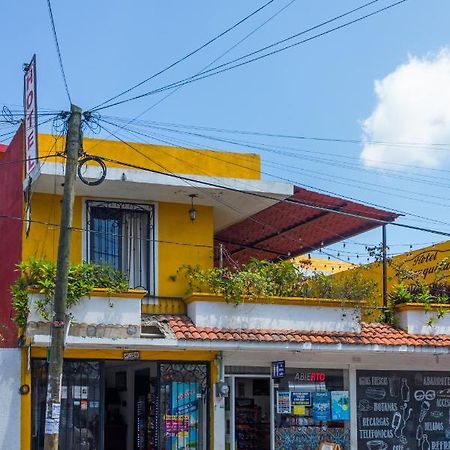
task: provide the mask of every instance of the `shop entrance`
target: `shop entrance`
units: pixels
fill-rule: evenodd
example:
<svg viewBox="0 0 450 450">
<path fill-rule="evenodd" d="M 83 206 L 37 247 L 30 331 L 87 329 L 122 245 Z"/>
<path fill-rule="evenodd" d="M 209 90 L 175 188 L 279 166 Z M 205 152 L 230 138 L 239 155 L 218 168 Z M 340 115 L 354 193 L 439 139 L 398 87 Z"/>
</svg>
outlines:
<svg viewBox="0 0 450 450">
<path fill-rule="evenodd" d="M 227 382 L 230 387 L 230 394 L 226 403 L 226 446 L 227 450 L 271 450 L 271 419 L 273 415 L 271 404 L 271 380 L 270 376 L 264 375 L 233 375 L 227 377 Z"/>
<path fill-rule="evenodd" d="M 105 450 L 206 450 L 208 446 L 208 388 L 209 384 L 208 367 L 207 363 L 171 362 L 106 362 L 105 369 L 106 390 L 105 411 Z"/>
<path fill-rule="evenodd" d="M 205 362 L 107 361 L 65 360 L 62 382 L 60 432 L 60 448 L 79 450 L 207 450 L 209 446 L 209 364 Z M 43 360 L 32 360 L 32 450 L 43 450 L 46 415 L 47 362 Z"/>
</svg>

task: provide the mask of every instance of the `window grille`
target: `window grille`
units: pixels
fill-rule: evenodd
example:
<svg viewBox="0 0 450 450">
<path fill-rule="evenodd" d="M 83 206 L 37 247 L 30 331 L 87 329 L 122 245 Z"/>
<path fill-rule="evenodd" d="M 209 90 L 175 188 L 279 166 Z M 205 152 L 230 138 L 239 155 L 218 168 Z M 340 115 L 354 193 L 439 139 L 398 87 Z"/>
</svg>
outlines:
<svg viewBox="0 0 450 450">
<path fill-rule="evenodd" d="M 124 273 L 128 279 L 130 288 L 142 288 L 154 295 L 155 266 L 154 257 L 154 208 L 150 205 L 132 203 L 93 201 L 87 201 L 87 255 L 89 261 L 98 264 L 106 264 Z"/>
</svg>

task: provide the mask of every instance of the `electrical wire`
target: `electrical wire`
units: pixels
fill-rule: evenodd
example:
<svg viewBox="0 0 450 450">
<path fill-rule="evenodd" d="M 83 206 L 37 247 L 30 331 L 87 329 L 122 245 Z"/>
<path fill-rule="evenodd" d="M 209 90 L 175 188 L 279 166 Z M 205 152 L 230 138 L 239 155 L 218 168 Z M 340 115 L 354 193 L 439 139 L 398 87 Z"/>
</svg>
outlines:
<svg viewBox="0 0 450 450">
<path fill-rule="evenodd" d="M 57 52 L 59 63 L 60 68 L 67 96 L 70 104 L 72 104 L 72 102 L 69 90 L 65 72 L 62 59 L 58 38 L 56 30 L 54 18 L 52 10 L 51 1 L 47 0 L 47 4 L 51 23 L 53 34 Z"/>
<path fill-rule="evenodd" d="M 277 251 L 255 246 L 262 244 L 251 245 L 253 244 L 234 243 L 242 248 L 249 248 L 261 251 L 266 251 L 279 257 L 290 258 L 292 254 L 284 254 Z M 278 235 L 281 231 L 271 224 L 262 221 L 251 216 L 248 219 L 265 228 L 269 229 Z M 148 157 L 145 153 L 134 147 L 133 147 L 137 153 L 149 160 L 174 176 L 177 176 L 172 172 L 168 171 L 165 167 Z M 242 214 L 242 211 L 238 210 L 237 208 L 210 194 L 209 196 L 215 201 L 224 205 L 230 209 L 239 213 Z M 320 229 L 324 230 L 328 233 L 332 233 L 337 238 L 343 239 L 344 237 L 323 227 L 316 225 Z M 290 242 L 293 241 L 296 245 L 300 244 L 298 240 L 282 234 L 282 237 Z M 304 248 L 304 244 L 301 244 L 301 248 L 306 252 L 315 247 L 309 246 Z M 205 192 L 200 190 L 194 185 L 188 182 L 187 184 L 205 194 Z M 111 132 L 116 138 L 125 143 L 120 137 Z M 194 167 L 193 165 L 179 158 L 176 158 L 190 165 Z"/>
<path fill-rule="evenodd" d="M 258 171 L 258 173 L 265 174 L 277 179 L 302 186 L 306 188 L 315 190 L 323 192 L 331 195 L 335 195 L 335 193 L 328 190 L 321 189 L 314 186 L 307 185 L 304 183 L 298 183 L 297 181 L 283 177 L 281 177 L 262 171 Z M 428 221 L 429 222 L 437 223 L 445 225 L 449 225 L 449 223 L 435 219 L 430 219 L 430 218 L 403 211 L 397 210 L 393 210 L 395 212 Z M 217 156 L 209 154 L 205 154 L 202 152 L 191 148 L 190 150 L 214 159 L 233 165 L 252 170 L 255 169 L 230 161 L 226 161 Z M 154 134 L 152 135 L 145 134 L 145 133 L 128 130 L 130 132 L 152 138 L 157 140 L 166 144 L 173 145 L 173 143 L 163 139 L 157 138 Z M 360 203 L 364 203 L 379 208 L 387 209 L 386 207 L 376 204 L 369 202 L 363 202 L 360 200 L 353 197 L 345 196 L 340 196 L 350 200 L 355 201 Z M 113 125 L 115 124 L 108 122 L 103 119 L 101 120 L 105 122 Z"/>
<path fill-rule="evenodd" d="M 5 138 L 4 139 L 0 139 L 0 143 L 3 142 L 7 142 L 11 136 L 15 135 L 17 132 L 17 130 L 14 130 L 8 133 L 0 134 L 0 138 L 1 137 L 9 136 Z M 38 122 L 38 127 L 47 123 L 53 120 L 56 115 L 54 113 L 53 116 L 39 123 Z"/>
<path fill-rule="evenodd" d="M 260 25 L 245 36 L 219 56 L 206 66 L 197 73 L 197 75 L 208 68 L 243 42 L 259 30 L 276 17 L 293 3 L 297 0 L 292 0 L 284 6 L 271 16 L 267 19 Z M 180 87 L 175 88 L 166 95 L 151 105 L 142 112 L 133 118 L 127 120 L 126 124 L 122 126 L 115 125 L 116 131 L 121 128 L 128 126 L 135 122 L 136 120 L 155 108 L 157 106 L 164 101 L 169 97 L 174 94 L 182 88 L 182 86 L 178 86 Z M 170 66 L 158 73 L 153 76 L 154 77 L 161 73 L 170 68 Z M 268 3 L 265 4 L 264 7 L 268 5 Z M 119 97 L 117 96 L 109 100 Z M 107 101 L 101 104 L 107 103 Z M 149 79 L 145 80 L 148 81 Z M 103 142 L 104 140 L 100 141 Z"/>
<path fill-rule="evenodd" d="M 238 146 L 244 146 L 253 149 L 271 152 L 295 158 L 298 158 L 298 154 L 276 151 L 273 146 L 261 143 L 254 143 L 246 141 L 239 141 L 202 134 L 156 126 L 152 126 L 151 128 L 172 132 L 186 134 L 211 140 L 227 143 Z M 396 179 L 406 179 L 409 181 L 443 187 L 450 188 L 450 184 L 439 183 L 435 181 L 421 180 L 417 180 L 409 176 L 400 175 L 397 170 L 390 170 L 385 170 L 387 174 L 392 173 Z M 326 164 L 330 164 L 334 167 L 336 167 L 336 161 L 327 159 L 315 158 L 310 157 L 310 158 L 305 157 L 302 159 L 309 159 L 313 161 L 322 162 Z M 368 169 L 363 167 L 341 163 L 339 166 L 360 171 L 362 169 L 368 171 Z M 448 180 L 448 178 L 432 176 L 419 175 L 434 180 L 438 178 Z M 296 149 L 302 152 L 313 153 L 318 153 L 318 152 L 301 149 Z M 293 165 L 285 165 L 285 167 L 293 169 Z M 282 166 L 284 165 L 280 163 L 273 163 Z M 429 195 L 421 193 L 419 195 Z M 261 147 L 266 147 L 266 149 L 262 149 Z M 108 123 L 112 123 L 105 120 Z M 136 133 L 140 133 L 137 130 Z"/>
<path fill-rule="evenodd" d="M 93 111 L 104 105 L 141 86 L 151 80 L 164 73 L 172 68 L 200 51 L 225 35 L 261 11 L 274 2 L 274 0 L 270 0 L 225 30 L 197 48 L 186 55 L 180 58 L 169 65 L 163 69 L 157 72 L 140 82 L 114 96 L 97 105 L 90 109 Z"/>
<path fill-rule="evenodd" d="M 264 137 L 278 138 L 298 140 L 307 140 L 324 142 L 337 143 L 365 144 L 397 147 L 414 148 L 444 147 L 450 151 L 450 144 L 440 143 L 414 142 L 383 141 L 345 138 L 326 137 L 275 133 L 262 132 L 247 130 L 219 128 L 175 123 L 171 122 L 145 121 L 142 120 L 138 122 L 134 121 L 136 125 L 149 126 L 153 125 L 187 129 L 191 129 L 203 131 L 208 131 L 220 133 L 235 134 L 250 135 Z M 103 117 L 118 121 L 127 122 L 129 119 L 121 117 L 104 115 Z M 405 166 L 411 167 L 409 164 Z"/>
<path fill-rule="evenodd" d="M 21 163 L 22 164 L 28 161 L 39 160 L 45 160 L 49 158 L 57 157 L 62 156 L 61 153 L 55 153 L 53 154 L 49 154 L 35 157 L 31 158 L 21 159 L 19 160 L 5 161 L 0 160 L 0 166 L 2 166 L 12 164 L 17 164 Z"/>
<path fill-rule="evenodd" d="M 115 134 L 103 126 L 103 128 L 123 143 L 133 149 L 141 155 L 158 165 L 164 170 L 166 170 L 166 168 L 157 163 L 153 160 L 149 158 L 141 151 L 129 143 L 125 141 Z M 149 136 L 151 135 L 145 135 L 148 137 L 158 140 L 158 141 L 172 146 L 174 144 L 171 142 L 160 138 L 156 138 L 155 135 Z M 188 149 L 187 147 L 183 147 L 186 149 L 203 155 L 201 151 L 193 149 Z M 247 168 L 249 167 L 243 166 L 233 162 L 229 162 L 230 164 L 239 166 L 240 167 Z M 222 160 L 216 156 L 210 155 L 205 156 L 215 159 Z M 178 177 L 178 175 L 174 173 L 169 172 L 171 176 Z M 376 214 L 384 215 L 383 211 L 373 213 Z M 328 207 L 332 208 L 334 205 L 329 204 Z M 292 181 L 285 179 L 285 181 L 293 182 Z M 310 185 L 306 187 L 311 188 Z M 166 173 L 165 171 L 161 173 Z M 107 123 L 109 122 L 103 121 Z M 301 185 L 304 186 L 306 185 Z"/>
<path fill-rule="evenodd" d="M 293 4 L 297 0 L 291 0 L 262 23 L 246 35 L 207 65 L 197 72 L 195 76 L 200 74 L 233 50 L 266 25 Z M 134 123 L 137 118 L 141 117 L 153 109 L 164 101 L 171 96 L 180 90 L 184 86 L 178 86 L 171 91 L 163 97 L 154 103 L 133 119 L 127 124 Z"/>
<path fill-rule="evenodd" d="M 164 240 L 148 238 L 139 238 L 137 237 L 134 239 L 142 241 L 159 243 L 179 245 L 193 247 L 210 248 L 214 248 L 213 245 L 189 243 L 184 242 Z M 61 225 L 57 223 L 52 223 L 44 221 L 32 219 L 28 220 L 24 218 L 20 217 L 6 215 L 4 214 L 0 214 L 0 219 L 7 220 L 11 220 L 24 222 L 28 222 L 54 228 L 57 229 L 61 228 Z M 77 232 L 86 232 L 98 234 L 102 234 L 107 236 L 118 237 L 122 238 L 126 236 L 120 234 L 108 232 L 93 230 L 82 227 L 71 227 L 70 230 Z"/>
<path fill-rule="evenodd" d="M 121 165 L 121 166 L 128 167 L 182 180 L 188 182 L 221 189 L 260 198 L 262 198 L 278 202 L 293 204 L 321 211 L 354 218 L 384 225 L 388 224 L 402 228 L 416 230 L 441 235 L 450 237 L 450 233 L 434 229 L 393 222 L 385 219 L 380 219 L 366 216 L 355 212 L 351 212 L 333 209 L 329 207 L 314 205 L 307 202 L 291 198 L 281 199 L 265 194 L 254 192 L 242 191 L 242 190 L 221 184 L 212 183 L 183 175 L 164 172 L 130 163 L 106 157 L 102 157 L 105 161 Z M 119 138 L 120 141 L 129 147 L 139 152 L 141 151 L 131 144 Z"/>
<path fill-rule="evenodd" d="M 233 65 L 233 63 L 246 58 L 253 54 L 263 51 L 264 49 L 257 50 L 257 51 L 243 56 L 234 60 L 227 62 L 209 69 L 198 76 L 194 75 L 151 91 L 126 99 L 93 109 L 92 111 L 98 111 L 149 96 L 176 87 L 181 86 L 225 72 L 248 64 L 289 49 L 308 42 L 354 24 L 406 2 L 407 0 L 400 0 L 396 2 L 370 13 L 330 29 L 281 48 Z M 332 19 L 288 38 L 283 42 L 310 31 L 351 13 L 351 11 Z M 362 6 L 364 7 L 379 0 L 374 1 Z M 280 41 L 270 46 L 278 45 L 283 41 Z"/>
<path fill-rule="evenodd" d="M 233 205 L 226 202 L 219 197 L 207 192 L 202 191 L 193 183 L 186 181 L 186 183 L 203 194 L 205 194 L 211 198 L 216 202 L 223 205 L 232 210 L 242 215 L 242 212 Z M 135 147 L 132 147 L 134 151 L 153 163 L 161 168 L 165 173 L 169 173 L 174 176 L 176 176 L 176 174 L 167 170 L 165 167 Z M 254 222 L 263 227 L 268 228 L 275 232 L 280 232 L 272 225 L 257 219 L 253 217 L 248 218 Z M 252 248 L 260 250 L 265 250 L 284 258 L 291 256 L 276 251 L 268 250 L 258 247 L 254 247 L 250 245 L 247 245 L 248 248 Z M 112 135 L 122 142 L 125 143 L 119 136 L 110 131 L 111 136 Z M 293 239 L 286 236 L 282 237 L 292 242 Z M 177 158 L 172 155 L 175 159 L 180 159 L 183 163 L 187 162 L 179 158 Z M 295 240 L 294 240 L 297 244 L 299 243 Z"/>
</svg>

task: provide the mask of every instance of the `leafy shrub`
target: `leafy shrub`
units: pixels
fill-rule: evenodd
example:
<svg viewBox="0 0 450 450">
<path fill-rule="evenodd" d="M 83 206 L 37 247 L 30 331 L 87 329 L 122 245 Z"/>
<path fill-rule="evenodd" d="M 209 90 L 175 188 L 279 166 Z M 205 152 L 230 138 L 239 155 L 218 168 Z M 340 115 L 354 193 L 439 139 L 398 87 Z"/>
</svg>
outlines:
<svg viewBox="0 0 450 450">
<path fill-rule="evenodd" d="M 30 260 L 17 265 L 20 275 L 11 288 L 13 307 L 15 311 L 15 321 L 18 326 L 25 327 L 30 310 L 29 307 L 28 290 L 32 289 L 43 295 L 43 298 L 35 301 L 36 309 L 44 319 L 49 320 L 49 310 L 53 301 L 56 279 L 56 266 L 54 262 L 39 260 Z M 84 262 L 70 265 L 68 277 L 68 287 L 66 305 L 68 309 L 78 303 L 81 297 L 88 295 L 95 288 L 106 288 L 110 293 L 128 291 L 128 281 L 122 273 L 106 265 L 98 265 Z"/>
<path fill-rule="evenodd" d="M 317 273 L 308 276 L 290 261 L 271 262 L 262 260 L 251 259 L 253 260 L 237 269 L 223 268 L 202 269 L 201 267 L 184 265 L 178 270 L 186 276 L 189 286 L 189 292 L 205 292 L 223 295 L 226 301 L 238 304 L 246 297 L 254 298 L 275 296 L 280 297 L 299 297 L 345 299 L 358 301 L 372 298 L 374 294 L 376 285 L 373 281 L 364 280 L 361 274 L 348 272 L 345 276 L 337 279 Z"/>
</svg>

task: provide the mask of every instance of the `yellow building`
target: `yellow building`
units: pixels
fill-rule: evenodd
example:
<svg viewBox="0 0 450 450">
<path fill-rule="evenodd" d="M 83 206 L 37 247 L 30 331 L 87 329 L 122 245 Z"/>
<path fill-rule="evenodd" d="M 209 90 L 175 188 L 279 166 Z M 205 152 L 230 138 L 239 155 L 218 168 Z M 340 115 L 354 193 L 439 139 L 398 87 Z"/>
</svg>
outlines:
<svg viewBox="0 0 450 450">
<path fill-rule="evenodd" d="M 431 246 L 400 254 L 388 259 L 387 264 L 387 293 L 391 292 L 394 287 L 401 282 L 408 284 L 412 283 L 412 279 L 429 285 L 440 281 L 448 283 L 450 275 L 450 241 L 445 241 Z M 364 279 L 371 280 L 376 283 L 376 297 L 380 305 L 382 304 L 383 278 L 383 271 L 382 262 L 376 262 L 371 264 L 356 267 L 351 269 L 360 273 Z M 337 277 L 346 276 L 342 274 L 336 274 Z M 402 277 L 406 274 L 406 278 Z"/>
<path fill-rule="evenodd" d="M 368 230 L 395 219 L 397 215 L 287 184 L 261 180 L 258 155 L 188 149 L 96 139 L 83 139 L 84 159 L 79 161 L 79 176 L 76 182 L 70 261 L 106 263 L 126 275 L 129 289 L 122 293 L 96 288 L 68 310 L 60 408 L 46 413 L 47 373 L 50 321 L 39 307 L 43 294 L 35 290 L 26 292 L 29 309 L 18 350 L 13 328 L 7 340 L 9 348 L 0 348 L 0 394 L 7 417 L 0 408 L 0 442 L 15 450 L 42 450 L 45 430 L 59 427 L 60 449 L 101 450 L 257 450 L 296 449 L 332 441 L 345 450 L 367 447 L 372 431 L 359 420 L 359 400 L 371 406 L 382 393 L 366 383 L 374 369 L 381 371 L 374 382 L 386 384 L 394 369 L 412 386 L 417 369 L 440 383 L 439 371 L 449 371 L 450 345 L 442 336 L 414 337 L 387 324 L 362 324 L 359 303 L 342 299 L 282 298 L 245 299 L 238 305 L 224 301 L 224 296 L 207 293 L 186 293 L 189 285 L 178 269 L 183 265 L 198 265 L 205 269 L 221 264 L 238 265 L 254 258 L 273 260 L 289 259 Z M 0 208 L 0 250 L 3 260 L 0 279 L 0 318 L 12 316 L 9 288 L 17 275 L 15 264 L 32 258 L 56 261 L 65 160 L 55 155 L 64 149 L 64 141 L 49 135 L 39 135 L 41 166 L 22 212 L 23 186 L 22 168 L 11 163 L 22 160 L 23 134 L 19 131 L 0 163 L 0 184 L 5 187 Z M 383 394 L 400 409 L 398 380 Z M 364 412 L 369 424 L 373 408 Z M 434 358 L 437 346 L 441 357 Z M 414 441 L 415 432 L 407 437 Z"/>
<path fill-rule="evenodd" d="M 78 179 L 76 185 L 70 259 L 73 264 L 83 261 L 108 264 L 125 273 L 131 290 L 127 293 L 109 294 L 100 290 L 92 294 L 87 307 L 77 306 L 68 333 L 65 355 L 62 404 L 73 421 L 62 426 L 61 448 L 151 449 L 158 439 L 162 446 L 174 445 L 181 431 L 185 445 L 213 447 L 214 431 L 214 407 L 211 391 L 217 379 L 217 351 L 180 349 L 173 339 L 164 339 L 164 330 L 152 318 L 154 314 L 171 313 L 186 314 L 186 305 L 182 300 L 188 288 L 185 278 L 177 274 L 181 265 L 198 265 L 207 269 L 214 265 L 214 234 L 291 195 L 293 186 L 279 183 L 268 183 L 260 179 L 260 160 L 258 155 L 188 149 L 84 138 L 83 149 L 86 154 L 102 158 L 108 167 L 102 184 L 91 186 Z M 22 261 L 33 259 L 56 261 L 64 169 L 64 159 L 55 155 L 64 149 L 64 139 L 59 140 L 50 135 L 39 135 L 40 156 L 50 156 L 42 160 L 39 177 L 34 181 L 29 228 L 23 227 Z M 29 353 L 23 352 L 22 385 L 33 386 L 32 395 L 22 395 L 22 418 L 21 449 L 39 448 L 43 440 L 43 416 L 45 409 L 46 366 L 49 325 L 32 309 L 28 320 L 27 335 L 32 345 Z M 95 159 L 80 166 L 81 175 L 88 183 L 95 180 L 101 170 Z M 156 420 L 151 424 L 142 425 L 143 416 Z M 264 198 L 250 197 L 242 192 L 264 194 Z M 156 397 L 164 411 L 156 411 Z M 197 424 L 185 425 L 187 419 Z"/>
</svg>

